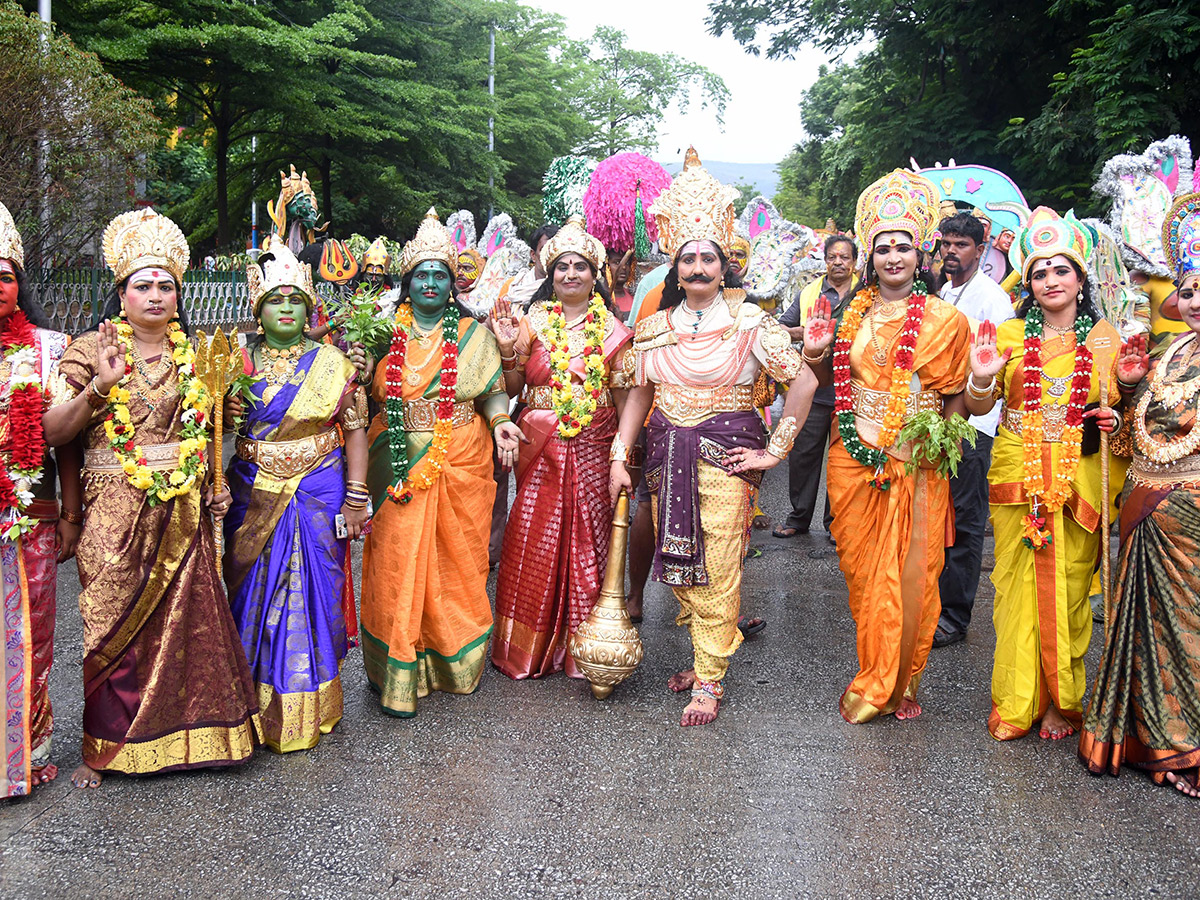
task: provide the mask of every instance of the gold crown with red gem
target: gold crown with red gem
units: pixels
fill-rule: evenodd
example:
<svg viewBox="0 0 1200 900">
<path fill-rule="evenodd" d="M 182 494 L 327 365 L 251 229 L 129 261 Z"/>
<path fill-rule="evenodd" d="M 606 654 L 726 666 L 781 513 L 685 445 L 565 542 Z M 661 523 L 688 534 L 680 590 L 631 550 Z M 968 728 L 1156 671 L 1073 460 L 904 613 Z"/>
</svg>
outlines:
<svg viewBox="0 0 1200 900">
<path fill-rule="evenodd" d="M 458 250 L 454 243 L 449 229 L 441 223 L 435 208 L 431 207 L 427 213 L 412 240 L 405 244 L 401 254 L 401 274 L 406 275 L 422 262 L 435 261 L 445 263 L 453 277 L 457 273 Z"/>
<path fill-rule="evenodd" d="M 656 220 L 660 250 L 673 258 L 683 246 L 692 241 L 712 241 L 727 255 L 734 239 L 735 203 L 740 194 L 737 189 L 724 185 L 704 169 L 694 147 L 689 147 L 682 170 L 651 204 L 648 211 Z"/>
<path fill-rule="evenodd" d="M 606 252 L 602 243 L 586 231 L 584 220 L 581 216 L 572 216 L 543 247 L 540 256 L 543 269 L 548 273 L 554 261 L 564 254 L 575 253 L 587 260 L 598 271 L 606 258 Z"/>
<path fill-rule="evenodd" d="M 170 219 L 147 207 L 118 215 L 110 222 L 103 233 L 101 244 L 106 265 L 113 271 L 115 281 L 119 284 L 134 273 L 144 268 L 161 267 L 171 274 L 177 283 L 181 283 L 189 262 L 190 254 L 186 239 L 181 229 Z"/>
<path fill-rule="evenodd" d="M 856 207 L 855 233 L 869 254 L 879 234 L 895 231 L 906 232 L 920 249 L 930 252 L 940 237 L 938 226 L 940 220 L 939 207 L 941 195 L 938 188 L 925 176 L 903 169 L 897 169 L 867 187 L 859 196 Z"/>
<path fill-rule="evenodd" d="M 284 241 L 268 239 L 258 260 L 247 265 L 247 282 L 248 294 L 255 317 L 259 314 L 262 304 L 269 295 L 282 287 L 289 286 L 301 294 L 307 308 L 311 311 L 316 296 L 310 263 L 300 263 Z"/>
</svg>

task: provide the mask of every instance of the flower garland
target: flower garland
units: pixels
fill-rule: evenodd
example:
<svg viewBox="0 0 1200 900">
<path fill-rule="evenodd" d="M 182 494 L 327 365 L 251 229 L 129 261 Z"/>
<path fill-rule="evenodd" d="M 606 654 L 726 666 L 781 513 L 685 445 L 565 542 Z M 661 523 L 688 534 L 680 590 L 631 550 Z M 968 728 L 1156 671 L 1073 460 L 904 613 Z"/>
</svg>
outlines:
<svg viewBox="0 0 1200 900">
<path fill-rule="evenodd" d="M 1076 342 L 1072 383 L 1061 439 L 1062 450 L 1049 487 L 1044 483 L 1042 461 L 1043 426 L 1042 379 L 1042 342 L 1045 318 L 1042 308 L 1035 303 L 1027 313 L 1024 326 L 1022 439 L 1023 459 L 1023 484 L 1031 505 L 1031 512 L 1024 517 L 1022 543 L 1033 550 L 1052 545 L 1052 535 L 1046 527 L 1046 519 L 1039 510 L 1052 514 L 1061 508 L 1071 495 L 1072 483 L 1080 462 L 1084 406 L 1090 389 L 1093 357 L 1085 342 L 1094 323 L 1088 314 L 1079 315 L 1073 324 Z"/>
<path fill-rule="evenodd" d="M 571 384 L 569 369 L 571 360 L 567 323 L 561 302 L 556 299 L 548 312 L 547 328 L 545 333 L 551 364 L 550 382 L 552 407 L 557 421 L 557 431 L 561 438 L 568 439 L 577 435 L 592 422 L 605 381 L 606 374 L 603 349 L 608 313 L 603 300 L 595 291 L 589 302 L 584 321 L 585 345 L 583 349 L 585 374 L 582 396 L 577 400 Z"/>
<path fill-rule="evenodd" d="M 856 294 L 844 314 L 835 339 L 832 362 L 834 373 L 835 403 L 840 437 L 847 451 L 853 459 L 872 470 L 867 480 L 880 491 L 888 489 L 891 480 L 882 475 L 887 456 L 884 450 L 865 446 L 859 437 L 855 419 L 850 360 L 850 350 L 865 316 L 879 297 L 878 286 L 873 286 Z M 904 416 L 911 389 L 911 375 L 914 365 L 916 344 L 926 308 L 927 297 L 925 285 L 917 282 L 908 301 L 906 318 L 899 336 L 889 387 L 889 400 L 878 439 L 879 448 L 885 448 L 894 444 L 904 423 Z"/>
<path fill-rule="evenodd" d="M 443 359 L 438 375 L 438 397 L 432 442 L 415 473 L 410 476 L 407 449 L 407 436 L 404 427 L 403 372 L 407 343 L 414 325 L 411 303 L 403 303 L 397 308 L 386 374 L 387 393 L 385 406 L 387 418 L 391 467 L 394 483 L 387 488 L 389 499 L 404 505 L 413 500 L 413 491 L 431 487 L 439 477 L 452 433 L 458 371 L 459 312 L 454 305 L 447 306 L 443 319 Z"/>
<path fill-rule="evenodd" d="M 207 389 L 194 373 L 195 351 L 176 319 L 171 321 L 167 335 L 171 348 L 171 358 L 177 369 L 179 394 L 182 399 L 180 419 L 181 425 L 177 467 L 169 472 L 150 469 L 141 446 L 134 442 L 135 431 L 128 406 L 131 396 L 127 386 L 134 369 L 132 326 L 125 319 L 113 319 L 119 340 L 124 350 L 125 372 L 120 381 L 108 393 L 104 429 L 110 445 L 131 485 L 146 492 L 148 505 L 153 506 L 187 493 L 204 477 L 207 465 L 206 452 L 208 442 L 207 415 L 211 408 L 212 399 Z"/>
<path fill-rule="evenodd" d="M 0 331 L 0 345 L 9 364 L 10 404 L 8 415 L 8 428 L 13 444 L 8 464 L 0 457 L 0 523 L 4 528 L 2 536 L 10 542 L 31 530 L 34 525 L 24 513 L 34 498 L 33 488 L 42 478 L 46 444 L 42 426 L 43 392 L 37 373 L 37 355 L 36 330 L 19 308 L 9 315 Z"/>
</svg>

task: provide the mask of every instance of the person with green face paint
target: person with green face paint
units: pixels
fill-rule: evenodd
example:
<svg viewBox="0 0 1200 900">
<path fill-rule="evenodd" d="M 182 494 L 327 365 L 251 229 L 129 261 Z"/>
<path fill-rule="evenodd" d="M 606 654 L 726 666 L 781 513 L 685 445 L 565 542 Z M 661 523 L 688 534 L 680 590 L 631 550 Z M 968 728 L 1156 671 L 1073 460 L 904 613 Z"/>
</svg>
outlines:
<svg viewBox="0 0 1200 900">
<path fill-rule="evenodd" d="M 402 286 L 389 353 L 377 370 L 372 391 L 384 409 L 370 425 L 368 481 L 376 510 L 364 551 L 362 608 L 363 656 L 369 680 L 387 713 L 404 717 L 415 716 L 417 699 L 434 690 L 467 694 L 477 689 L 485 662 L 493 618 L 487 591 L 489 529 L 496 486 L 492 474 L 492 440 L 506 468 L 515 465 L 523 435 L 509 418 L 498 347 L 491 332 L 461 311 L 450 299 L 457 266 L 457 248 L 432 208 L 401 256 Z"/>
<path fill-rule="evenodd" d="M 225 520 L 226 548 L 224 571 L 233 614 L 254 676 L 266 745 L 279 752 L 311 748 L 341 720 L 343 704 L 339 667 L 348 647 L 347 630 L 354 625 L 353 597 L 346 584 L 347 540 L 359 537 L 369 517 L 367 489 L 366 393 L 359 380 L 369 368 L 366 353 L 356 345 L 348 356 L 333 345 L 312 343 L 303 331 L 315 298 L 310 265 L 299 263 L 284 243 L 272 241 L 262 256 L 248 267 L 248 287 L 263 336 L 244 351 L 247 374 L 255 376 L 228 475 L 233 504 Z"/>
</svg>

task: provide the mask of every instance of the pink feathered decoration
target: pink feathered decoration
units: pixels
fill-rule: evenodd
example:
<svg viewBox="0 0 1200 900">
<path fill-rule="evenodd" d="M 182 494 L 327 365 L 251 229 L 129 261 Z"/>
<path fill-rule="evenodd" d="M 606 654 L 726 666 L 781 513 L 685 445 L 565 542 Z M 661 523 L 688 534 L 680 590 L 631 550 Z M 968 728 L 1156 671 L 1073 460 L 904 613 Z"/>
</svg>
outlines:
<svg viewBox="0 0 1200 900">
<path fill-rule="evenodd" d="M 602 242 L 608 250 L 623 253 L 634 247 L 634 215 L 639 179 L 642 205 L 646 212 L 646 225 L 650 241 L 657 240 L 657 226 L 648 212 L 649 207 L 661 192 L 670 185 L 672 178 L 662 166 L 645 156 L 635 152 L 623 152 L 612 156 L 599 163 L 592 175 L 583 199 L 587 230 Z"/>
</svg>

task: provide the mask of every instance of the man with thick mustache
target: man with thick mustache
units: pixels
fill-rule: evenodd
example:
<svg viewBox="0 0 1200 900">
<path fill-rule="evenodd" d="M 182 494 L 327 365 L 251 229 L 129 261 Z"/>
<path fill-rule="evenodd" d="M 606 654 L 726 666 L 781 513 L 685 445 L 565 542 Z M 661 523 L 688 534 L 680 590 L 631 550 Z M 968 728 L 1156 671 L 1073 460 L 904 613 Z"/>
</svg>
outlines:
<svg viewBox="0 0 1200 900">
<path fill-rule="evenodd" d="M 987 416 L 970 416 L 970 423 L 978 433 L 975 448 L 965 443 L 957 474 L 949 479 L 955 518 L 955 544 L 946 551 L 945 564 L 939 580 L 942 611 L 932 646 L 939 647 L 955 643 L 965 638 L 981 573 L 984 534 L 988 518 L 988 488 L 987 475 L 991 462 L 991 451 L 999 420 L 1000 409 L 998 404 Z M 973 214 L 962 212 L 946 218 L 940 222 L 942 271 L 949 279 L 940 292 L 941 299 L 954 306 L 966 315 L 974 332 L 983 319 L 997 324 L 1013 317 L 1012 305 L 1006 292 L 979 267 L 984 244 L 984 226 Z"/>
</svg>

